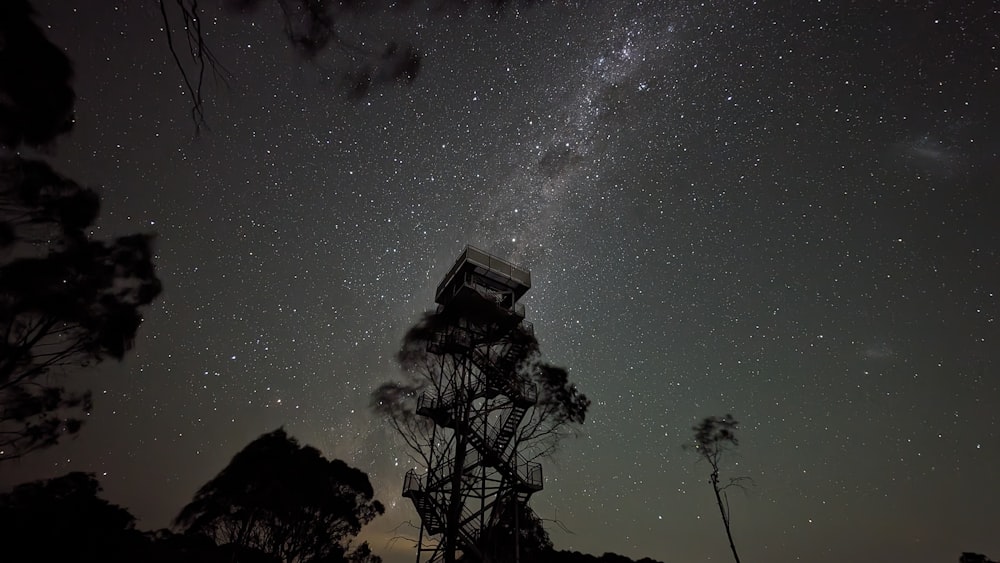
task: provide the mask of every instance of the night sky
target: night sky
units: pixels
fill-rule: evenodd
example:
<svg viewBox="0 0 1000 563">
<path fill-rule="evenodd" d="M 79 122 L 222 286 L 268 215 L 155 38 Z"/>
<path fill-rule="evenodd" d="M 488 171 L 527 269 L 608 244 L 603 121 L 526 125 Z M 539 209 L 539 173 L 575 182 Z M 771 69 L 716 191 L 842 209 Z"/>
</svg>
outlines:
<svg viewBox="0 0 1000 563">
<path fill-rule="evenodd" d="M 524 301 L 547 361 L 564 366 L 594 404 L 580 433 L 544 463 L 546 482 L 531 504 L 549 525 L 556 548 L 686 563 L 731 558 L 704 464 L 683 447 L 699 417 L 731 413 L 741 422 L 739 451 L 724 461 L 723 477 L 752 476 L 755 486 L 730 496 L 735 543 L 747 562 L 955 561 L 964 550 L 1000 557 L 1000 228 L 1000 13 L 994 2 L 601 2 L 509 8 L 501 18 L 480 14 L 399 16 L 355 25 L 398 29 L 427 55 L 414 83 L 385 87 L 352 104 L 331 79 L 337 52 L 304 62 L 286 42 L 276 9 L 242 17 L 205 2 L 206 39 L 231 74 L 228 87 L 208 78 L 205 93 L 209 129 L 195 137 L 188 95 L 167 50 L 155 1 L 62 2 L 36 1 L 39 19 L 76 65 L 77 123 L 51 155 L 57 169 L 83 183 L 104 186 L 99 237 L 155 230 L 164 293 L 152 306 L 129 359 L 72 377 L 95 390 L 96 407 L 78 439 L 3 467 L 0 486 L 80 470 L 96 472 L 108 499 L 131 509 L 144 529 L 163 527 L 248 441 L 281 425 L 299 440 L 367 471 L 387 511 L 364 535 L 388 563 L 413 560 L 412 544 L 390 537 L 415 534 L 416 513 L 399 491 L 410 462 L 404 446 L 368 408 L 370 390 L 399 373 L 393 356 L 406 329 L 433 303 L 433 288 L 468 243 L 530 268 L 534 284 Z"/>
</svg>

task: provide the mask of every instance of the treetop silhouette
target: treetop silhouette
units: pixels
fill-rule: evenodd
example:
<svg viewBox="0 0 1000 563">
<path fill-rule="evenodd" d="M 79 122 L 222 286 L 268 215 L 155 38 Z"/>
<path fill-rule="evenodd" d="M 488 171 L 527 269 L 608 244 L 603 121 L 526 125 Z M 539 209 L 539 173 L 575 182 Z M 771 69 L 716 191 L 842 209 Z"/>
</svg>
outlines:
<svg viewBox="0 0 1000 563">
<path fill-rule="evenodd" d="M 314 561 L 339 561 L 349 556 L 348 550 L 353 539 L 365 524 L 384 512 L 383 504 L 373 498 L 373 490 L 367 475 L 339 460 L 327 460 L 314 447 L 301 445 L 279 428 L 256 439 L 235 455 L 224 469 L 198 491 L 193 501 L 183 508 L 174 522 L 186 533 L 206 535 L 220 545 L 232 545 L 260 551 L 287 563 Z"/>
</svg>

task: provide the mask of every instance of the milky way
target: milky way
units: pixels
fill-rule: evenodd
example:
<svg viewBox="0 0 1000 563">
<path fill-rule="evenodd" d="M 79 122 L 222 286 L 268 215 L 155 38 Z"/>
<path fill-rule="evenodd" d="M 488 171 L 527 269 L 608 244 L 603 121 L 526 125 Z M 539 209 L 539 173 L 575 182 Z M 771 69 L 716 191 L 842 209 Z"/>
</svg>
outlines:
<svg viewBox="0 0 1000 563">
<path fill-rule="evenodd" d="M 516 152 L 509 171 L 502 171 L 489 193 L 488 216 L 492 217 L 490 247 L 505 249 L 513 259 L 533 260 L 559 247 L 564 235 L 560 231 L 574 228 L 574 221 L 566 216 L 569 199 L 585 201 L 602 198 L 601 172 L 621 159 L 607 153 L 616 151 L 615 138 L 619 125 L 614 106 L 622 102 L 615 97 L 641 94 L 649 86 L 641 78 L 641 71 L 667 52 L 671 38 L 669 30 L 656 28 L 656 17 L 639 9 L 631 10 L 632 15 L 624 16 L 612 7 L 607 7 L 609 21 L 614 22 L 603 35 L 586 40 L 581 59 L 564 62 L 561 68 L 537 89 L 538 100 L 556 108 L 531 120 L 517 144 L 499 144 L 496 150 Z M 628 81 L 633 82 L 633 92 L 617 92 Z"/>
</svg>

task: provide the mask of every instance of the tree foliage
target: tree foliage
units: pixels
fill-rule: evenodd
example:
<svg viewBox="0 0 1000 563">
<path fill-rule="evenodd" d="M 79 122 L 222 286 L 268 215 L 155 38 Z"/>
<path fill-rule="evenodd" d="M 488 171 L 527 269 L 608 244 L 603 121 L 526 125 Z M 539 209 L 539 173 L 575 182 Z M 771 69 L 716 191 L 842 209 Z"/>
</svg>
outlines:
<svg viewBox="0 0 1000 563">
<path fill-rule="evenodd" d="M 435 312 L 428 312 L 406 332 L 398 358 L 402 371 L 399 380 L 383 383 L 373 391 L 371 407 L 383 416 L 409 447 L 416 462 L 426 470 L 413 497 L 423 522 L 443 522 L 436 533 L 442 533 L 443 561 L 455 561 L 459 550 L 469 557 L 501 561 L 504 554 L 516 554 L 519 543 L 501 540 L 521 537 L 514 533 L 513 515 L 524 512 L 530 493 L 522 497 L 503 490 L 508 478 L 514 487 L 541 487 L 541 467 L 535 460 L 553 451 L 561 438 L 584 422 L 590 402 L 568 379 L 567 370 L 542 362 L 533 329 L 516 310 L 513 294 L 493 291 L 485 285 L 468 286 Z"/>
<path fill-rule="evenodd" d="M 135 518 L 127 509 L 113 504 L 97 496 L 102 491 L 94 474 L 74 472 L 60 477 L 17 485 L 10 493 L 0 495 L 0 543 L 3 547 L 2 560 L 6 563 L 91 563 L 97 561 L 105 563 L 234 563 L 280 563 L 276 559 L 256 550 L 234 546 L 217 546 L 211 539 L 204 536 L 176 534 L 168 530 L 144 532 L 135 529 Z"/>
<path fill-rule="evenodd" d="M 231 462 L 219 474 L 200 489 L 192 502 L 185 506 L 176 519 L 176 524 L 189 534 L 204 534 L 221 545 L 229 544 L 258 550 L 286 563 L 344 561 L 351 541 L 365 524 L 384 511 L 382 504 L 373 498 L 373 490 L 366 474 L 338 460 L 327 460 L 313 447 L 301 446 L 281 428 L 255 440 L 234 456 Z M 361 546 L 353 556 L 371 556 L 366 546 Z"/>
<path fill-rule="evenodd" d="M 69 61 L 40 31 L 25 0 L 13 0 L 0 6 L 0 231 L 0 379 L 0 462 L 57 443 L 61 436 L 77 432 L 83 422 L 75 415 L 91 408 L 90 394 L 72 392 L 54 382 L 69 369 L 91 365 L 107 358 L 121 359 L 131 347 L 142 320 L 140 309 L 152 302 L 162 289 L 153 264 L 152 234 L 133 234 L 109 241 L 91 240 L 91 230 L 99 213 L 100 199 L 95 189 L 83 186 L 57 172 L 46 162 L 22 157 L 20 148 L 45 148 L 72 126 L 73 94 Z"/>
<path fill-rule="evenodd" d="M 711 464 L 713 472 L 713 480 L 718 481 L 719 466 L 723 454 L 727 451 L 738 446 L 738 440 L 735 433 L 739 423 L 728 413 L 723 417 L 713 416 L 707 417 L 692 429 L 694 432 L 695 452 Z"/>
<path fill-rule="evenodd" d="M 440 396 L 447 393 L 456 375 L 465 372 L 467 359 L 461 354 L 435 353 L 433 344 L 455 324 L 467 323 L 478 326 L 488 326 L 492 316 L 502 314 L 493 303 L 485 299 L 458 312 L 446 308 L 425 313 L 406 333 L 397 357 L 403 372 L 398 380 L 381 383 L 372 393 L 371 404 L 374 411 L 383 415 L 426 466 L 439 455 L 433 444 L 444 445 L 440 439 L 433 440 L 434 425 L 428 418 L 416 414 L 418 396 L 423 392 Z M 529 325 L 523 323 L 506 334 L 507 349 L 516 351 L 513 357 L 505 356 L 505 361 L 518 377 L 537 391 L 534 405 L 517 430 L 516 439 L 520 453 L 529 460 L 551 453 L 563 436 L 576 430 L 585 420 L 591 402 L 569 379 L 567 369 L 542 361 L 538 341 Z"/>
<path fill-rule="evenodd" d="M 57 136 L 70 130 L 73 125 L 73 108 L 75 94 L 70 82 L 73 74 L 70 62 L 62 50 L 48 40 L 33 18 L 34 13 L 28 0 L 4 0 L 0 5 L 0 96 L 0 147 L 12 148 L 22 144 L 32 147 L 46 146 Z"/>
</svg>

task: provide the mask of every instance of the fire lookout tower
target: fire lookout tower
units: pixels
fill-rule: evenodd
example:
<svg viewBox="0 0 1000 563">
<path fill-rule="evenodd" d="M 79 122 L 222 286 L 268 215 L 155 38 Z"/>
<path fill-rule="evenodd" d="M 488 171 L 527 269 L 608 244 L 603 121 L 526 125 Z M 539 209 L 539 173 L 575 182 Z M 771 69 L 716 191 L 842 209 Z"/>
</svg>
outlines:
<svg viewBox="0 0 1000 563">
<path fill-rule="evenodd" d="M 518 508 L 543 486 L 541 464 L 526 459 L 518 451 L 518 430 L 538 401 L 538 394 L 524 363 L 537 348 L 532 325 L 524 320 L 524 307 L 517 302 L 531 286 L 531 272 L 468 245 L 437 287 L 438 321 L 427 336 L 427 359 L 437 367 L 430 383 L 417 399 L 416 413 L 432 425 L 432 454 L 425 474 L 411 469 L 404 478 L 403 496 L 412 500 L 421 520 L 416 562 L 454 561 L 458 551 L 482 561 L 516 560 Z"/>
</svg>

